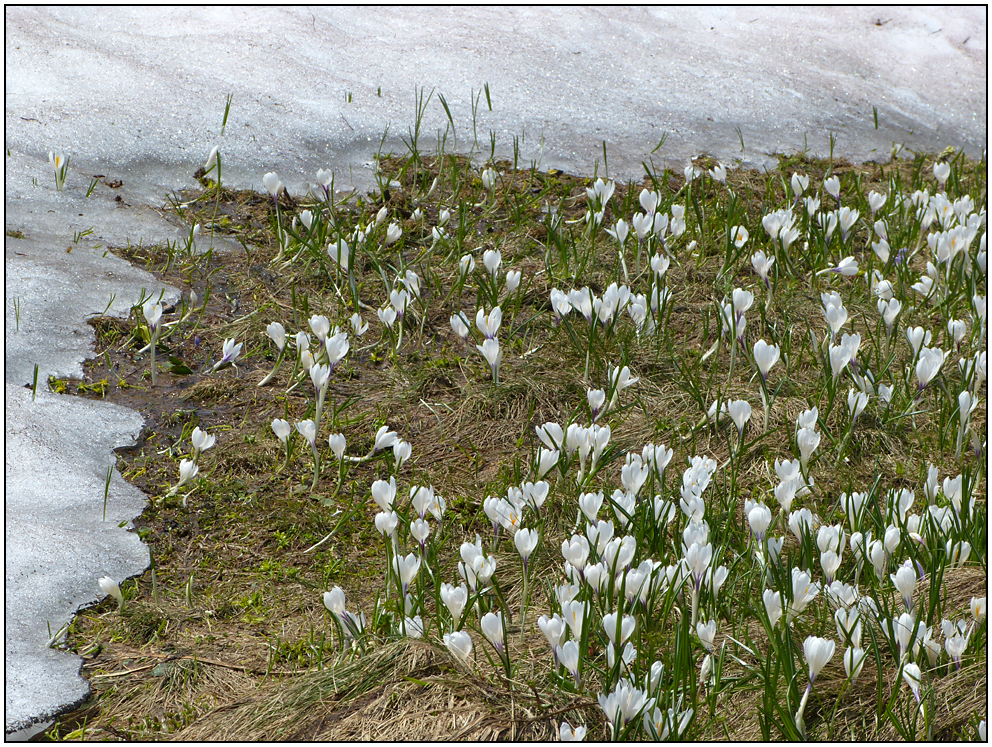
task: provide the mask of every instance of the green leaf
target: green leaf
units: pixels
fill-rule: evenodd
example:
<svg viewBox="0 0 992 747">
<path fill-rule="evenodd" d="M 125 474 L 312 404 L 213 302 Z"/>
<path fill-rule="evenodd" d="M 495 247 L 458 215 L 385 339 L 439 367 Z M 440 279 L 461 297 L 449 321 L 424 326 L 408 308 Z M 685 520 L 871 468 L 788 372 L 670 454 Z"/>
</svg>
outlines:
<svg viewBox="0 0 992 747">
<path fill-rule="evenodd" d="M 182 360 L 175 356 L 169 356 L 168 360 L 169 364 L 166 368 L 171 373 L 177 375 L 190 375 L 194 372 L 189 367 L 184 364 Z"/>
</svg>

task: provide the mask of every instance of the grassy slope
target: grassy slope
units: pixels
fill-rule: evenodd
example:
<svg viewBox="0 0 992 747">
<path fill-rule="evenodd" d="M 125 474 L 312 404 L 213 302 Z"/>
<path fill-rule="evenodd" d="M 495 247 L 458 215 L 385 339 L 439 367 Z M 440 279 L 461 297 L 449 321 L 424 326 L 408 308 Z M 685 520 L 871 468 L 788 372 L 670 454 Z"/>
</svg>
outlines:
<svg viewBox="0 0 992 747">
<path fill-rule="evenodd" d="M 383 542 L 373 527 L 369 484 L 388 473 L 388 460 L 353 467 L 336 491 L 335 461 L 325 447 L 322 481 L 311 493 L 312 460 L 302 445 L 280 473 L 283 454 L 269 426 L 272 418 L 302 419 L 314 401 L 309 380 L 287 395 L 289 361 L 269 388 L 254 386 L 274 365 L 274 348 L 262 331 L 275 319 L 293 335 L 316 312 L 345 327 L 352 310 L 337 293 L 327 257 L 304 255 L 288 268 L 270 264 L 277 251 L 270 197 L 209 189 L 183 197 L 182 221 L 210 223 L 242 240 L 250 252 L 176 258 L 165 247 L 121 248 L 121 255 L 160 271 L 167 281 L 209 297 L 206 306 L 162 338 L 159 362 L 173 356 L 194 373 L 161 373 L 152 391 L 134 320 L 95 319 L 99 355 L 88 364 L 85 382 L 54 382 L 85 396 L 101 396 L 142 410 L 148 423 L 137 446 L 120 452 L 119 467 L 152 501 L 137 526 L 155 554 L 159 602 L 153 600 L 151 572 L 124 585 L 129 608 L 120 616 L 110 599 L 77 617 L 66 644 L 83 655 L 96 697 L 49 732 L 63 737 L 216 739 L 375 738 L 387 732 L 401 739 L 553 738 L 560 720 L 589 724 L 591 736 L 604 737 L 595 679 L 584 693 L 566 693 L 550 681 L 547 643 L 531 621 L 549 610 L 549 587 L 561 574 L 560 541 L 571 533 L 578 490 L 572 478 L 556 477 L 544 513 L 544 536 L 532 564 L 533 588 L 527 632 L 511 639 L 516 684 L 509 690 L 476 641 L 476 669 L 459 666 L 437 642 L 383 639 L 358 660 L 342 650 L 320 596 L 334 584 L 346 589 L 349 609 L 370 613 L 383 584 Z M 690 455 L 709 454 L 722 465 L 706 495 L 708 520 L 732 576 L 722 595 L 717 646 L 728 645 L 722 690 L 714 703 L 701 705 L 691 732 L 701 738 L 762 738 L 753 714 L 761 707 L 761 687 L 749 669 L 759 665 L 768 639 L 757 621 L 761 582 L 748 555 L 743 499 L 763 497 L 774 509 L 774 459 L 792 457 L 791 435 L 798 412 L 826 401 L 809 329 L 822 341 L 825 327 L 818 293 L 839 288 L 865 352 L 871 335 L 885 334 L 863 277 L 810 279 L 795 244 L 796 276 L 780 275 L 770 309 L 748 257 L 767 244 L 760 216 L 790 202 L 784 187 L 794 169 L 809 175 L 812 190 L 830 173 L 841 176 L 845 204 L 859 203 L 863 214 L 849 245 L 863 265 L 871 259 L 867 191 L 888 192 L 891 178 L 914 187 L 931 180 L 929 159 L 860 165 L 786 157 L 776 173 L 730 172 L 727 186 L 700 179 L 686 210 L 688 229 L 666 278 L 673 295 L 667 324 L 657 342 L 638 341 L 629 320 L 599 348 L 584 382 L 585 350 L 572 345 L 567 328 L 550 325 L 549 289 L 589 286 L 598 294 L 623 276 L 613 239 L 600 232 L 594 244 L 582 235 L 586 179 L 495 165 L 501 176 L 491 202 L 465 159 L 382 160 L 381 172 L 403 183 L 380 196 L 352 198 L 337 208 L 346 227 L 368 223 L 383 204 L 405 232 L 399 245 L 378 251 L 379 262 L 416 268 L 429 304 L 394 354 L 374 313 L 387 294 L 368 257 L 355 259 L 357 288 L 370 327 L 332 376 L 328 400 L 353 456 L 367 453 L 375 429 L 386 423 L 413 445 L 413 457 L 400 474 L 401 497 L 410 484 L 433 484 L 449 503 L 437 566 L 445 581 L 454 581 L 459 542 L 493 533 L 480 504 L 530 474 L 535 424 L 586 420 L 584 388 L 606 386 L 605 363 L 626 362 L 641 379 L 608 417 L 617 451 L 595 481 L 608 495 L 617 485 L 624 452 L 652 441 L 675 449 L 667 484 L 671 493 Z M 843 461 L 825 436 L 812 469 L 817 491 L 800 501 L 827 522 L 840 522 L 839 493 L 909 487 L 921 502 L 927 462 L 936 463 L 943 477 L 961 472 L 939 399 L 930 391 L 913 417 L 885 419 L 874 399 L 856 425 Z M 481 248 L 500 248 L 505 267 L 522 271 L 521 293 L 504 307 L 504 358 L 498 388 L 480 355 L 452 332 L 447 318 L 461 309 L 474 320 L 475 278 L 442 306 L 457 277 L 458 256 L 473 249 L 482 276 Z M 890 724 L 875 722 L 875 701 L 897 690 L 889 671 L 878 688 L 871 665 L 831 713 L 844 676 L 839 653 L 821 675 L 805 716 L 811 738 L 884 739 L 895 735 Z M 773 339 L 788 353 L 769 377 L 775 395 L 767 434 L 761 432 L 761 401 L 751 365 L 739 354 L 729 381 L 727 346 L 703 362 L 720 329 L 715 303 L 740 285 L 755 292 L 746 340 Z M 933 700 L 940 739 L 971 733 L 966 725 L 986 686 L 984 649 L 964 670 L 939 679 Z M 723 399 L 748 398 L 754 410 L 742 453 L 728 463 L 737 434 L 700 423 L 719 386 Z M 683 176 L 664 172 L 640 185 L 618 186 L 602 226 L 634 213 L 641 186 L 658 188 L 663 205 L 687 203 Z M 959 610 L 986 588 L 984 533 L 969 565 L 948 575 L 947 608 Z M 217 436 L 217 446 L 203 455 L 196 489 L 167 497 L 196 424 Z M 511 541 L 496 548 L 498 580 L 513 610 L 520 603 L 520 565 Z M 796 624 L 796 641 L 810 633 L 836 637 L 823 595 Z M 985 204 L 984 165 L 956 160 L 954 182 Z M 543 215 L 550 207 L 564 219 L 565 243 L 585 261 L 560 264 Z M 721 277 L 727 224 L 747 225 L 752 240 Z M 228 336 L 246 343 L 239 369 L 206 375 Z M 678 616 L 660 623 L 644 643 L 659 657 L 671 656 Z M 900 327 L 924 325 L 943 341 L 944 317 L 919 305 L 904 313 Z M 441 205 L 451 210 L 450 245 L 429 249 Z M 845 425 L 847 380 L 823 428 L 838 435 Z M 413 221 L 414 201 L 440 172 L 439 187 L 422 205 L 426 221 Z M 900 334 L 892 371 L 910 362 L 911 352 Z M 308 204 L 299 196 L 280 205 L 284 221 Z M 985 474 L 974 491 L 985 513 Z M 308 555 L 303 552 L 336 529 L 333 538 Z M 786 552 L 799 556 L 795 540 L 787 533 Z M 625 260 L 635 276 L 632 238 Z M 972 418 L 986 422 L 984 399 Z M 336 510 L 358 509 L 343 522 Z"/>
</svg>

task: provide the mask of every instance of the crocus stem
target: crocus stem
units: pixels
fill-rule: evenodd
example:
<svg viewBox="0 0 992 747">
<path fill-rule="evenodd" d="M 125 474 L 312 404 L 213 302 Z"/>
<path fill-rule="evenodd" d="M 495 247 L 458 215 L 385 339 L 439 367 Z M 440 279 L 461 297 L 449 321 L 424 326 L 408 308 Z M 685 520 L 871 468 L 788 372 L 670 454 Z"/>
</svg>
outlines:
<svg viewBox="0 0 992 747">
<path fill-rule="evenodd" d="M 734 344 L 734 340 L 731 340 L 730 345 L 730 361 L 727 380 L 728 386 L 733 374 L 734 365 L 736 353 L 736 345 Z"/>
<path fill-rule="evenodd" d="M 318 391 L 315 409 L 315 415 L 314 420 L 315 426 L 315 430 L 319 435 L 320 423 L 326 392 L 326 388 L 322 388 Z"/>
<path fill-rule="evenodd" d="M 156 347 L 156 341 L 153 336 L 151 343 L 151 349 L 150 351 L 151 355 L 150 359 L 151 373 L 151 379 L 152 387 L 156 386 L 156 363 L 155 359 Z"/>
<path fill-rule="evenodd" d="M 319 478 L 319 454 L 316 448 L 313 449 L 314 463 L 314 477 L 311 488 L 311 492 L 316 491 Z"/>
<path fill-rule="evenodd" d="M 214 236 L 216 225 L 216 218 L 219 207 L 219 200 L 221 193 L 221 155 L 218 151 L 216 166 L 217 172 L 217 176 L 215 194 L 215 205 L 211 221 L 211 249 L 213 248 Z"/>
<path fill-rule="evenodd" d="M 797 711 L 795 719 L 796 725 L 805 740 L 805 726 L 803 718 L 804 711 L 808 700 L 808 697 L 811 691 L 812 684 L 810 682 L 805 691 L 799 707 Z"/>
<path fill-rule="evenodd" d="M 764 382 L 762 382 L 762 388 L 761 392 L 763 405 L 763 431 L 767 433 L 768 425 L 768 401 L 767 394 L 765 389 Z"/>
<path fill-rule="evenodd" d="M 524 566 L 523 587 L 523 591 L 521 607 L 521 620 L 520 624 L 521 628 L 520 636 L 521 642 L 521 646 L 523 645 L 525 630 L 526 610 L 528 595 L 528 580 L 527 565 L 525 562 Z"/>
<path fill-rule="evenodd" d="M 386 600 L 388 601 L 390 594 L 390 570 L 391 566 L 390 547 L 389 541 L 385 545 L 386 559 L 385 570 L 385 576 L 384 580 L 385 584 Z M 395 541 L 395 534 L 393 538 Z"/>
<path fill-rule="evenodd" d="M 357 313 L 360 309 L 360 303 L 356 285 L 355 283 L 353 269 L 349 263 L 348 275 L 349 285 L 352 297 L 354 308 Z"/>
<path fill-rule="evenodd" d="M 280 353 L 273 369 L 264 379 L 259 382 L 258 386 L 264 386 L 270 382 L 279 369 L 284 357 L 285 347 Z"/>
</svg>

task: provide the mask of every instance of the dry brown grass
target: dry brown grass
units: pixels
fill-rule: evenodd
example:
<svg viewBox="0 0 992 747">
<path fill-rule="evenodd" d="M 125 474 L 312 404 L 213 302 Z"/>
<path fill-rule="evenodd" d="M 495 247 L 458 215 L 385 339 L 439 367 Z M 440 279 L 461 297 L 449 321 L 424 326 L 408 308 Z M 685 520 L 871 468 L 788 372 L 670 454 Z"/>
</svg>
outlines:
<svg viewBox="0 0 992 747">
<path fill-rule="evenodd" d="M 559 719 L 581 714 L 586 718 L 595 718 L 593 699 L 562 695 L 547 701 L 518 681 L 514 692 L 459 664 L 445 651 L 427 642 L 405 639 L 381 647 L 364 657 L 323 672 L 312 672 L 290 680 L 266 684 L 237 701 L 217 707 L 197 720 L 193 725 L 170 736 L 177 741 L 213 740 L 217 734 L 237 735 L 243 741 L 336 741 L 381 740 L 385 734 L 393 741 L 481 741 L 513 739 L 543 740 L 554 739 Z"/>
</svg>

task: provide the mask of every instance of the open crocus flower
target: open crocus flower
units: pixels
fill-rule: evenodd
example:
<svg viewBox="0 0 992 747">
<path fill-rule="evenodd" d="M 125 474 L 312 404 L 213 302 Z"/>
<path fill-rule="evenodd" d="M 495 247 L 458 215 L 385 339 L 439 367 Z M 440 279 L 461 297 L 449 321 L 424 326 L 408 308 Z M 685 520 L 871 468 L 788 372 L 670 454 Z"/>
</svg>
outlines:
<svg viewBox="0 0 992 747">
<path fill-rule="evenodd" d="M 700 168 L 696 167 L 690 162 L 684 169 L 684 177 L 687 184 L 692 182 L 695 179 L 702 175 L 702 171 Z"/>
<path fill-rule="evenodd" d="M 619 219 L 613 229 L 607 229 L 606 233 L 615 238 L 622 247 L 629 233 L 629 226 L 623 219 Z"/>
<path fill-rule="evenodd" d="M 476 264 L 472 254 L 466 254 L 461 257 L 459 264 L 459 276 L 460 280 L 463 280 L 475 270 Z"/>
<path fill-rule="evenodd" d="M 377 310 L 377 316 L 384 327 L 391 329 L 396 321 L 397 313 L 395 309 L 391 305 Z"/>
<path fill-rule="evenodd" d="M 478 309 L 476 319 L 476 326 L 486 339 L 494 339 L 498 332 L 501 323 L 502 315 L 500 307 L 496 306 L 486 315 L 483 308 Z"/>
<path fill-rule="evenodd" d="M 753 268 L 762 280 L 767 290 L 770 289 L 769 272 L 775 261 L 775 256 L 766 256 L 762 250 L 758 250 L 753 254 L 751 259 Z M 741 228 L 745 233 L 745 242 L 747 237 L 745 229 Z"/>
<path fill-rule="evenodd" d="M 745 245 L 749 238 L 749 234 L 746 228 L 742 226 L 733 226 L 730 231 L 730 239 L 736 248 L 740 249 Z"/>
<path fill-rule="evenodd" d="M 204 451 L 212 447 L 216 441 L 216 437 L 208 434 L 203 431 L 197 426 L 192 433 L 191 438 L 193 449 L 192 458 L 194 462 L 198 461 L 199 455 Z"/>
<path fill-rule="evenodd" d="M 639 242 L 642 242 L 651 232 L 653 228 L 654 219 L 652 214 L 648 214 L 636 213 L 632 219 L 632 226 Z"/>
<path fill-rule="evenodd" d="M 840 260 L 837 266 L 820 271 L 818 275 L 827 272 L 833 272 L 848 277 L 858 274 L 859 267 L 858 263 L 853 256 L 849 256 Z"/>
<path fill-rule="evenodd" d="M 838 214 L 838 220 L 841 228 L 843 241 L 846 241 L 849 231 L 857 221 L 860 215 L 858 210 L 844 206 L 839 209 Z"/>
<path fill-rule="evenodd" d="M 175 495 L 178 491 L 180 487 L 196 477 L 198 473 L 198 466 L 194 461 L 183 459 L 180 464 L 180 478 L 178 482 L 167 494 L 169 496 Z"/>
<path fill-rule="evenodd" d="M 612 396 L 610 400 L 610 407 L 615 407 L 618 401 L 620 392 L 638 382 L 640 377 L 632 376 L 628 366 L 618 367 L 613 367 L 611 364 L 608 368 L 608 377 L 612 392 Z"/>
<path fill-rule="evenodd" d="M 389 448 L 398 440 L 399 436 L 395 431 L 390 430 L 388 426 L 384 425 L 378 429 L 374 439 L 373 453 L 377 452 L 384 449 Z"/>
<path fill-rule="evenodd" d="M 421 559 L 412 553 L 404 557 L 398 556 L 394 559 L 393 566 L 400 579 L 404 596 L 406 595 L 409 589 L 410 585 L 418 574 L 421 564 Z"/>
<path fill-rule="evenodd" d="M 587 727 L 582 725 L 577 726 L 573 728 L 568 721 L 563 721 L 559 728 L 559 739 L 563 742 L 579 742 L 583 741 L 587 733 Z"/>
<path fill-rule="evenodd" d="M 887 333 L 890 337 L 894 327 L 895 321 L 902 308 L 902 304 L 896 297 L 887 302 L 880 298 L 877 303 L 878 310 L 881 315 L 886 326 Z"/>
<path fill-rule="evenodd" d="M 364 321 L 359 313 L 356 312 L 351 315 L 350 322 L 353 330 L 356 336 L 362 336 L 368 331 L 369 327 L 368 323 Z"/>
<path fill-rule="evenodd" d="M 70 159 L 61 150 L 49 151 L 49 161 L 54 170 L 57 191 L 62 191 L 66 179 L 69 162 Z"/>
<path fill-rule="evenodd" d="M 852 388 L 848 394 L 848 407 L 852 423 L 856 420 L 859 415 L 863 412 L 869 400 L 869 394 L 858 391 Z"/>
<path fill-rule="evenodd" d="M 236 343 L 234 338 L 225 339 L 221 360 L 216 363 L 211 370 L 211 373 L 215 372 L 228 366 L 234 366 L 236 360 L 242 351 L 243 343 Z"/>
<path fill-rule="evenodd" d="M 601 178 L 597 178 L 592 187 L 586 189 L 588 203 L 602 210 L 610 200 L 615 190 L 615 183 L 612 181 L 606 182 Z"/>
<path fill-rule="evenodd" d="M 887 195 L 878 193 L 873 190 L 869 192 L 868 199 L 869 206 L 873 215 L 874 216 L 885 204 L 887 200 Z"/>
<path fill-rule="evenodd" d="M 707 651 L 712 652 L 714 645 L 714 641 L 716 630 L 716 620 L 711 620 L 705 624 L 701 622 L 697 623 L 696 632 L 700 642 Z"/>
<path fill-rule="evenodd" d="M 387 228 L 385 240 L 385 245 L 390 246 L 398 241 L 402 236 L 402 229 L 397 223 L 393 222 Z"/>
<path fill-rule="evenodd" d="M 142 307 L 142 311 L 149 328 L 149 333 L 154 343 L 161 329 L 160 322 L 163 312 L 163 308 L 161 303 L 155 303 L 149 298 Z"/>
<path fill-rule="evenodd" d="M 970 610 L 975 621 L 980 626 L 986 617 L 987 603 L 987 597 L 972 597 L 970 601 Z"/>
<path fill-rule="evenodd" d="M 916 363 L 915 372 L 918 379 L 919 390 L 921 393 L 927 385 L 939 372 L 943 364 L 945 356 L 944 351 L 938 348 L 931 348 L 923 347 L 920 351 L 919 358 Z"/>
</svg>

